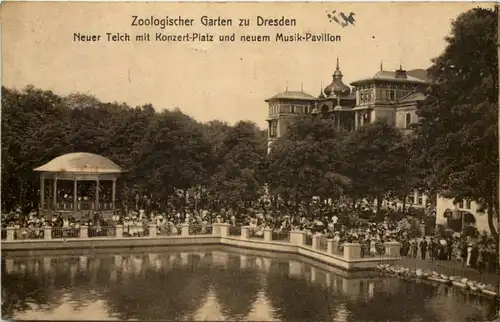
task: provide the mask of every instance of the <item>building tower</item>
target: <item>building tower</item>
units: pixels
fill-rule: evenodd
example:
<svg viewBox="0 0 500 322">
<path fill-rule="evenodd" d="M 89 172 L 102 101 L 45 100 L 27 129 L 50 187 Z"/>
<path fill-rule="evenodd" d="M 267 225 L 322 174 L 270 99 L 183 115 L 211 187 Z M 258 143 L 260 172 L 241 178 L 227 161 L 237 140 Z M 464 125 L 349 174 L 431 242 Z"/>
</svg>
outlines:
<svg viewBox="0 0 500 322">
<path fill-rule="evenodd" d="M 286 88 L 285 92 L 280 93 L 264 101 L 268 104 L 268 117 L 266 121 L 268 122 L 268 152 L 269 154 L 273 142 L 285 133 L 288 123 L 295 117 L 300 114 L 308 114 L 312 111 L 316 98 L 313 96 L 306 93 L 301 89 L 301 91 L 290 91 Z"/>
</svg>

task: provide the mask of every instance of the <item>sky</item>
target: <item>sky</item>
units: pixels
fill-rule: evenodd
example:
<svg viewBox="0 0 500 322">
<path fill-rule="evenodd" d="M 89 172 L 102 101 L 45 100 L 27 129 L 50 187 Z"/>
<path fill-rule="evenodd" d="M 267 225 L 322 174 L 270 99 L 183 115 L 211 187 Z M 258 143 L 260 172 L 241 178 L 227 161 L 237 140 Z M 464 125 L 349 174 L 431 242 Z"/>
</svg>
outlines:
<svg viewBox="0 0 500 322">
<path fill-rule="evenodd" d="M 252 120 L 262 128 L 266 128 L 267 105 L 264 100 L 284 90 L 303 90 L 312 95 L 319 95 L 321 86 L 330 84 L 338 56 L 345 83 L 374 75 L 380 68 L 381 61 L 385 70 L 396 70 L 401 62 L 405 70 L 430 67 L 431 60 L 442 52 L 446 44 L 444 38 L 450 33 L 451 21 L 461 13 L 479 5 L 474 3 L 228 3 L 112 3 L 10 2 L 2 4 L 2 86 L 21 89 L 29 84 L 64 95 L 77 92 L 92 95 L 105 102 L 124 102 L 132 106 L 150 103 L 158 110 L 176 108 L 202 122 L 218 119 L 232 124 L 240 120 Z M 157 31 L 165 34 L 208 33 L 215 34 L 214 42 L 193 42 L 175 43 L 134 41 L 135 36 L 148 31 L 154 40 Z M 194 25 L 189 27 L 168 27 L 163 30 L 157 27 L 131 26 L 133 15 L 142 16 L 194 18 Z M 274 43 L 275 34 L 280 32 L 285 34 L 302 33 L 328 33 L 341 36 L 341 42 L 305 43 Z M 286 17 L 296 19 L 296 27 L 268 27 L 256 26 L 257 16 L 273 18 Z M 204 16 L 233 18 L 233 27 L 201 27 L 200 18 Z M 326 14 L 334 12 L 347 14 L 354 13 L 355 24 L 344 27 L 330 21 Z M 240 35 L 270 35 L 273 41 L 269 43 L 243 43 L 239 41 Z M 127 43 L 107 42 L 107 32 L 129 33 L 133 40 Z M 74 42 L 74 33 L 102 36 L 99 42 Z M 218 42 L 217 35 L 231 35 L 234 31 L 237 42 Z M 251 26 L 239 27 L 239 18 L 249 18 Z"/>
</svg>

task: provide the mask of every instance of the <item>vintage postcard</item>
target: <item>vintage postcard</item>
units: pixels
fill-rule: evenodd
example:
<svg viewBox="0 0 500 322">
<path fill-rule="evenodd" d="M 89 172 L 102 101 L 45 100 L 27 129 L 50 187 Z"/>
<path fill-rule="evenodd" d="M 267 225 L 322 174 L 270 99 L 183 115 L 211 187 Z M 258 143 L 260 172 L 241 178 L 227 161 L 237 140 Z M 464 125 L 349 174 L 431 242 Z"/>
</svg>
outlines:
<svg viewBox="0 0 500 322">
<path fill-rule="evenodd" d="M 439 322 L 492 321 L 499 318 L 499 266 L 498 8 L 494 3 L 338 2 L 5 2 L 1 6 L 1 316 L 3 320 L 87 320 L 234 321 Z"/>
</svg>

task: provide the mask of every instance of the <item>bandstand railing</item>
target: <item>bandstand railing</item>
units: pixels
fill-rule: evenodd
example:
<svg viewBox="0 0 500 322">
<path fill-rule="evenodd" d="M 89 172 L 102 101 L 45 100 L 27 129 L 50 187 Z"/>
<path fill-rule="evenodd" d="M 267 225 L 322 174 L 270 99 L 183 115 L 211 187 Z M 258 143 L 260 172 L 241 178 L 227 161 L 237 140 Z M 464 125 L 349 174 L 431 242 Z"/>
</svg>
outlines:
<svg viewBox="0 0 500 322">
<path fill-rule="evenodd" d="M 96 203 L 92 201 L 78 201 L 76 204 L 76 211 L 94 211 L 98 209 L 96 209 Z M 75 211 L 75 203 L 74 203 L 70 201 L 66 201 L 64 202 L 57 202 L 56 206 L 56 210 L 59 211 Z M 113 210 L 113 204 L 110 202 L 99 202 L 99 208 L 98 210 L 103 211 L 109 211 Z"/>
</svg>

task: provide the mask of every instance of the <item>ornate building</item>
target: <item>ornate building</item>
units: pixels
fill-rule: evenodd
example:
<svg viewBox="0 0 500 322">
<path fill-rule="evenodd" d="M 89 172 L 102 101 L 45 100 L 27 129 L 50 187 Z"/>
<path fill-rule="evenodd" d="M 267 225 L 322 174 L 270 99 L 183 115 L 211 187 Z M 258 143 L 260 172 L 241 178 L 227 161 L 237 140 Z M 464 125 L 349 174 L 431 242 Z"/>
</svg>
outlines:
<svg viewBox="0 0 500 322">
<path fill-rule="evenodd" d="M 403 130 L 411 130 L 411 124 L 419 122 L 416 113 L 417 106 L 425 97 L 425 91 L 429 83 L 425 70 L 404 71 L 401 66 L 397 71 L 385 71 L 380 65 L 380 70 L 374 76 L 353 82 L 348 87 L 343 81 L 343 75 L 340 69 L 339 61 L 337 58 L 337 64 L 330 84 L 320 91 L 318 98 L 302 91 L 285 91 L 266 100 L 269 108 L 268 119 L 268 150 L 269 152 L 273 141 L 285 133 L 288 122 L 299 114 L 314 114 L 333 118 L 337 123 L 338 131 L 352 131 L 362 125 L 382 119 Z"/>
<path fill-rule="evenodd" d="M 323 117 L 330 117 L 335 120 L 339 131 L 352 131 L 361 126 L 379 120 L 385 120 L 407 134 L 411 133 L 412 125 L 419 122 L 416 112 L 418 106 L 425 98 L 425 92 L 430 82 L 426 71 L 419 69 L 407 71 L 403 70 L 402 66 L 396 71 L 384 71 L 381 63 L 380 69 L 374 76 L 352 82 L 347 86 L 343 81 L 343 75 L 337 58 L 337 64 L 330 84 L 320 91 L 319 95 L 315 97 L 302 91 L 285 91 L 266 100 L 269 108 L 268 120 L 268 153 L 275 140 L 286 132 L 287 124 L 299 114 L 313 114 Z M 437 223 L 458 231 L 468 225 L 474 226 L 480 231 L 489 231 L 486 213 L 476 203 L 468 201 L 456 203 L 451 199 L 437 196 L 436 203 L 436 217 Z M 415 190 L 412 195 L 408 196 L 407 205 L 420 208 L 425 207 L 430 201 L 429 197 Z"/>
</svg>

